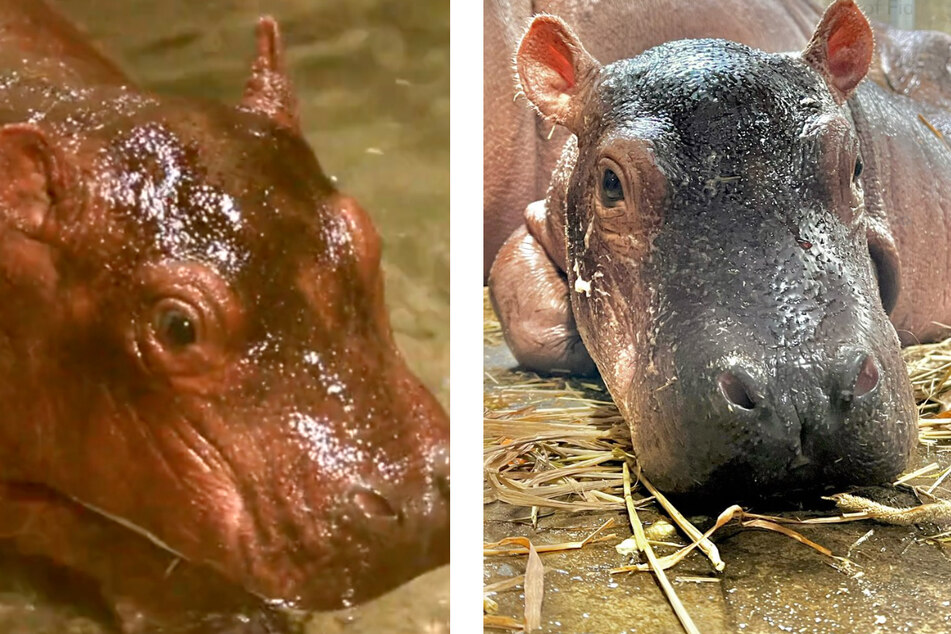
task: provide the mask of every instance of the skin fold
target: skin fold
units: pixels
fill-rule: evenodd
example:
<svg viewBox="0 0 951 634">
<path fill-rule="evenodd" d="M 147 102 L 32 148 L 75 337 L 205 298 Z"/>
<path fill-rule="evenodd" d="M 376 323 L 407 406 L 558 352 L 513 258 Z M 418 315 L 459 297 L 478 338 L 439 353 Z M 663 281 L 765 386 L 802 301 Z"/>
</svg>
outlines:
<svg viewBox="0 0 951 634">
<path fill-rule="evenodd" d="M 262 632 L 270 629 L 272 606 L 328 610 L 372 598 L 428 569 L 448 562 L 449 425 L 443 408 L 410 371 L 395 345 L 384 305 L 379 238 L 360 203 L 335 189 L 300 135 L 296 99 L 286 75 L 278 25 L 265 17 L 258 27 L 257 52 L 242 101 L 237 106 L 165 97 L 145 93 L 44 2 L 1 1 L 0 6 L 0 160 L 6 177 L 0 187 L 0 387 L 5 414 L 0 430 L 0 535 L 21 552 L 88 578 L 126 631 L 213 631 L 208 616 L 254 611 Z"/>
<path fill-rule="evenodd" d="M 951 314 L 951 302 L 933 285 L 950 271 L 944 235 L 951 189 L 951 154 L 940 137 L 947 72 L 910 64 L 900 47 L 916 47 L 940 62 L 944 43 L 936 36 L 909 37 L 886 28 L 874 31 L 852 1 L 839 0 L 814 22 L 797 55 L 777 55 L 723 40 L 679 40 L 660 45 L 633 58 L 602 65 L 564 20 L 549 16 L 535 17 L 515 56 L 520 89 L 548 122 L 573 134 L 552 177 L 546 200 L 527 208 L 524 229 L 515 232 L 496 257 L 488 284 L 510 346 L 521 364 L 543 371 L 586 371 L 576 347 L 558 343 L 581 340 L 630 426 L 635 450 L 645 471 L 661 489 L 690 496 L 756 496 L 777 488 L 787 494 L 824 487 L 886 482 L 904 468 L 914 445 L 916 415 L 898 341 L 938 339 Z M 564 310 L 562 320 L 521 300 L 539 295 Z"/>
</svg>

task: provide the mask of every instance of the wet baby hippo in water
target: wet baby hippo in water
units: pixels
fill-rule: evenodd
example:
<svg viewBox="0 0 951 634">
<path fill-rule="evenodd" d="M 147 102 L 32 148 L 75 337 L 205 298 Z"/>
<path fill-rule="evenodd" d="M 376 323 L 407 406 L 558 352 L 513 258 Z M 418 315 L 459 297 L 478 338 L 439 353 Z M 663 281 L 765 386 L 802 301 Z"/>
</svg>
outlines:
<svg viewBox="0 0 951 634">
<path fill-rule="evenodd" d="M 102 596 L 123 629 L 152 631 L 152 619 L 188 619 L 196 611 L 238 609 L 246 598 L 318 611 L 361 602 L 448 560 L 448 418 L 438 403 L 407 367 L 393 340 L 383 300 L 379 237 L 358 202 L 334 189 L 301 135 L 294 96 L 284 70 L 276 22 L 263 18 L 258 30 L 258 54 L 240 106 L 158 97 L 141 91 L 45 4 L 1 1 L 0 36 L 0 286 L 5 303 L 0 315 L 0 536 L 18 551 L 75 572 Z"/>
<path fill-rule="evenodd" d="M 573 131 L 545 201 L 528 206 L 525 225 L 511 236 L 496 258 L 488 284 L 511 350 L 523 365 L 542 371 L 599 372 L 631 429 L 635 453 L 647 476 L 664 491 L 694 496 L 744 498 L 888 481 L 905 468 L 916 442 L 916 412 L 895 326 L 924 340 L 936 336 L 933 321 L 947 320 L 951 310 L 921 292 L 932 265 L 916 247 L 921 240 L 907 222 L 944 227 L 951 171 L 947 148 L 919 119 L 916 103 L 863 81 L 873 57 L 873 35 L 865 18 L 850 0 L 839 0 L 828 9 L 802 54 L 769 54 L 726 40 L 682 40 L 660 45 L 632 58 L 601 66 L 559 17 L 537 16 L 521 42 L 516 60 L 521 90 L 544 117 Z"/>
</svg>

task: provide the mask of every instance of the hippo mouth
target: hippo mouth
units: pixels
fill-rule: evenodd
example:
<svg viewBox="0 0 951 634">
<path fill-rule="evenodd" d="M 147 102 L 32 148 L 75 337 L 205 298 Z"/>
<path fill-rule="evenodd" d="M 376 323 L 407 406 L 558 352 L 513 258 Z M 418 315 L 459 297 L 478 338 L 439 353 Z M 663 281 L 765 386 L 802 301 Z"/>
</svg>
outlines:
<svg viewBox="0 0 951 634">
<path fill-rule="evenodd" d="M 277 602 L 227 580 L 227 576 L 211 562 L 195 562 L 151 532 L 129 520 L 62 492 L 44 483 L 14 480 L 0 483 L 0 508 L 12 506 L 13 531 L 5 531 L 8 524 L 0 523 L 0 539 L 15 537 L 20 532 L 16 525 L 25 526 L 42 519 L 48 513 L 61 520 L 65 517 L 70 524 L 70 530 L 83 530 L 98 533 L 104 541 L 133 546 L 136 552 L 154 563 L 156 570 L 164 571 L 164 575 L 158 575 L 157 582 L 166 582 L 173 569 L 179 568 L 183 565 L 201 567 L 209 586 L 221 584 L 228 585 L 230 595 L 236 590 L 246 595 L 246 603 L 276 606 Z M 208 579 L 207 572 L 214 572 L 215 579 Z M 71 562 L 65 562 L 66 567 L 71 567 Z"/>
<path fill-rule="evenodd" d="M 376 597 L 448 560 L 448 530 L 434 535 L 430 543 L 423 548 L 379 543 L 372 535 L 355 535 L 356 540 L 366 537 L 366 543 L 348 549 L 346 555 L 330 552 L 296 561 L 297 569 L 282 572 L 274 567 L 274 558 L 266 552 L 246 552 L 255 549 L 254 542 L 239 543 L 236 547 L 247 559 L 245 571 L 237 576 L 222 563 L 207 559 L 195 560 L 151 531 L 130 520 L 43 483 L 19 480 L 0 482 L 0 539 L 18 537 L 35 521 L 68 524 L 67 532 L 93 536 L 104 550 L 87 553 L 95 559 L 110 559 L 114 552 L 131 555 L 141 569 L 135 571 L 140 577 L 151 575 L 157 585 L 168 584 L 174 573 L 189 588 L 200 582 L 202 595 L 221 595 L 223 605 L 212 604 L 212 611 L 233 611 L 288 612 L 336 609 L 353 606 Z M 85 563 L 68 555 L 61 561 L 56 557 L 51 558 L 52 563 L 84 573 Z M 334 571 L 339 583 L 328 586 L 320 581 L 326 577 L 314 572 L 315 568 Z M 277 581 L 278 593 L 254 590 L 254 584 Z M 407 532 L 415 534 L 425 526 L 407 526 Z M 302 589 L 307 593 L 300 597 L 297 591 Z M 11 526 L 4 518 L 14 518 Z"/>
<path fill-rule="evenodd" d="M 30 511 L 37 508 L 66 507 L 82 515 L 86 515 L 90 522 L 97 521 L 113 528 L 117 527 L 143 538 L 162 551 L 182 561 L 190 561 L 185 556 L 149 531 L 128 520 L 62 492 L 44 483 L 15 480 L 0 483 L 0 499 Z"/>
</svg>

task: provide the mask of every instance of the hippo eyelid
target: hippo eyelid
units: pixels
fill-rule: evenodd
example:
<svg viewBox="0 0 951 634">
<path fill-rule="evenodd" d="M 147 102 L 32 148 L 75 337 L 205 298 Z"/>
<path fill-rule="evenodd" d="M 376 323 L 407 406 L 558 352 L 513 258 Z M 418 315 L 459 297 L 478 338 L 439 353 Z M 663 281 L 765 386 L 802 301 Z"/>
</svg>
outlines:
<svg viewBox="0 0 951 634">
<path fill-rule="evenodd" d="M 150 373 L 157 373 L 170 377 L 195 377 L 212 374 L 228 362 L 228 344 L 240 330 L 243 319 L 241 305 L 227 281 L 211 268 L 199 262 L 183 260 L 169 260 L 150 266 L 141 273 L 142 294 L 140 307 L 134 316 L 128 334 L 130 346 L 143 369 Z M 177 324 L 174 332 L 166 332 L 170 313 L 177 319 L 183 318 L 188 324 Z"/>
<path fill-rule="evenodd" d="M 601 157 L 598 162 L 596 172 L 597 183 L 596 190 L 598 200 L 596 206 L 597 214 L 601 217 L 606 219 L 617 218 L 626 214 L 628 201 L 632 200 L 630 181 L 626 172 L 616 161 L 607 157 Z M 610 199 L 605 195 L 604 188 L 605 178 L 609 171 L 617 177 L 622 190 L 622 196 L 618 199 Z"/>
<path fill-rule="evenodd" d="M 861 155 L 856 156 L 855 164 L 852 177 L 853 181 L 857 181 L 861 175 L 864 169 L 864 166 Z"/>
</svg>

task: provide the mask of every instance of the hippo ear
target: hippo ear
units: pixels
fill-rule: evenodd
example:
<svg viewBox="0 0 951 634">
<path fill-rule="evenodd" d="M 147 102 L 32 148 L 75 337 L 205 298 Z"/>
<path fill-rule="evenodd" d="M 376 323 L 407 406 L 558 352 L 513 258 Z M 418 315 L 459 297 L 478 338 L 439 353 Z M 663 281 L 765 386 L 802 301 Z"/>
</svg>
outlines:
<svg viewBox="0 0 951 634">
<path fill-rule="evenodd" d="M 802 54 L 802 59 L 822 76 L 829 88 L 836 102 L 840 105 L 846 101 L 860 81 L 864 78 L 870 67 L 874 46 L 874 38 L 872 30 L 866 18 L 853 0 L 837 0 L 827 9 L 810 42 Z"/>
<path fill-rule="evenodd" d="M 252 66 L 251 75 L 247 82 L 240 106 L 244 109 L 266 116 L 281 126 L 299 132 L 300 128 L 297 98 L 285 70 L 284 57 L 284 47 L 277 22 L 271 17 L 261 17 L 257 29 L 257 57 Z"/>
<path fill-rule="evenodd" d="M 8 223 L 31 237 L 41 237 L 53 207 L 63 202 L 72 185 L 74 170 L 66 157 L 50 140 L 44 131 L 32 124 L 20 123 L 0 126 L 0 173 L 4 174 L 0 186 L 0 222 Z"/>
<path fill-rule="evenodd" d="M 578 131 L 580 113 L 584 98 L 601 66 L 584 48 L 579 39 L 560 18 L 549 15 L 539 15 L 534 18 L 520 44 L 516 57 L 516 69 L 523 92 L 542 114 L 574 132 Z"/>
</svg>

